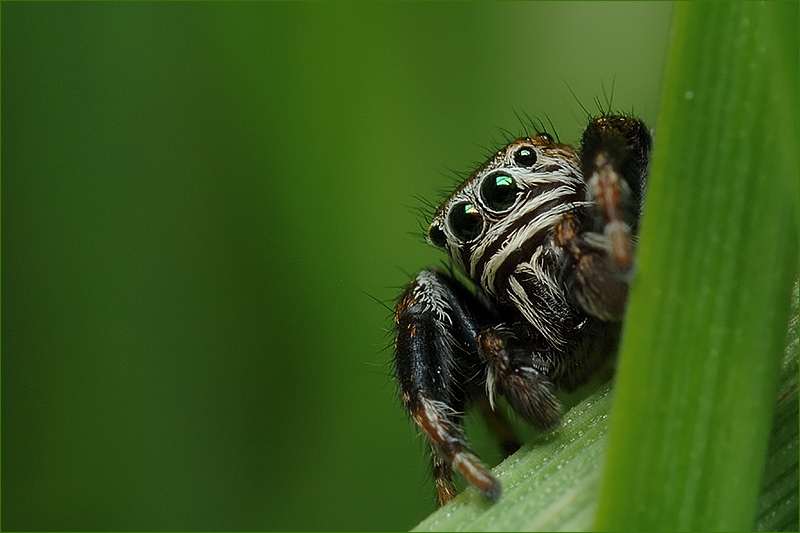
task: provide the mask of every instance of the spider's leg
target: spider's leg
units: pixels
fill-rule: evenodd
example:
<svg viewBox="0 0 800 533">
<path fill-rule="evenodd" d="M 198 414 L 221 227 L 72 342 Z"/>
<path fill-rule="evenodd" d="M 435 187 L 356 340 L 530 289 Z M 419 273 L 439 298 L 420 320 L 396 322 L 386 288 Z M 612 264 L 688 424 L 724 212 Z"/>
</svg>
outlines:
<svg viewBox="0 0 800 533">
<path fill-rule="evenodd" d="M 580 150 L 581 163 L 587 188 L 587 197 L 595 205 L 563 216 L 554 227 L 554 243 L 568 251 L 574 269 L 571 291 L 584 311 L 604 321 L 620 321 L 624 313 L 628 289 L 628 275 L 633 265 L 635 243 L 646 183 L 651 143 L 650 134 L 643 122 L 635 118 L 621 115 L 605 115 L 591 121 L 584 132 Z"/>
<path fill-rule="evenodd" d="M 651 143 L 651 137 L 644 123 L 636 118 L 619 115 L 605 115 L 591 121 L 584 132 L 580 149 L 581 161 L 589 195 L 596 203 L 605 225 L 603 233 L 610 243 L 610 253 L 614 264 L 621 273 L 627 272 L 633 265 L 633 238 L 637 231 L 646 181 Z"/>
<path fill-rule="evenodd" d="M 450 463 L 443 457 L 435 445 L 431 444 L 431 465 L 435 484 L 437 499 L 440 506 L 443 506 L 457 496 L 457 492 L 452 480 L 451 474 L 452 470 Z"/>
<path fill-rule="evenodd" d="M 500 485 L 489 469 L 471 451 L 463 434 L 463 417 L 469 380 L 481 374 L 476 342 L 477 331 L 473 312 L 486 312 L 479 308 L 479 301 L 449 276 L 436 270 L 427 270 L 422 272 L 406 287 L 397 304 L 395 317 L 396 327 L 394 366 L 404 407 L 430 440 L 432 451 L 432 465 L 440 504 L 445 505 L 455 494 L 450 475 L 452 468 L 456 469 L 489 500 L 496 501 L 500 494 Z"/>
</svg>

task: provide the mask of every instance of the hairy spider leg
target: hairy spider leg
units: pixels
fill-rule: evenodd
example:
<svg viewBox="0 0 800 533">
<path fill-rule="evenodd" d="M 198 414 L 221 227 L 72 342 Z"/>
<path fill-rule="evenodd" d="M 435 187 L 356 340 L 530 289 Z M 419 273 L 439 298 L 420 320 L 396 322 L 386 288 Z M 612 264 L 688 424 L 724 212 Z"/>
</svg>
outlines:
<svg viewBox="0 0 800 533">
<path fill-rule="evenodd" d="M 622 273 L 629 271 L 633 263 L 632 237 L 637 233 L 646 180 L 652 138 L 642 120 L 622 115 L 604 115 L 591 121 L 584 132 L 580 149 L 581 161 L 589 195 L 595 200 L 605 223 L 604 233 L 610 243 L 610 255 L 618 271 Z"/>
<path fill-rule="evenodd" d="M 423 271 L 405 288 L 397 304 L 395 317 L 396 327 L 394 366 L 404 407 L 429 439 L 432 448 L 431 461 L 440 505 L 444 505 L 452 499 L 456 492 L 451 479 L 451 472 L 454 467 L 489 500 L 496 501 L 500 495 L 500 484 L 491 472 L 470 449 L 463 432 L 463 419 L 471 381 L 482 379 L 484 369 L 477 348 L 478 329 L 475 317 L 488 314 L 489 310 L 464 287 L 444 273 L 432 269 Z"/>
<path fill-rule="evenodd" d="M 581 213 L 577 212 L 564 214 L 555 226 L 553 234 L 554 243 L 568 251 L 573 267 L 573 294 L 584 311 L 604 321 L 620 321 L 624 314 L 628 290 L 628 275 L 633 265 L 634 247 L 646 184 L 651 140 L 649 132 L 641 120 L 623 115 L 604 115 L 591 121 L 584 132 L 580 150 L 581 163 L 589 197 L 595 201 L 596 207 Z"/>
</svg>

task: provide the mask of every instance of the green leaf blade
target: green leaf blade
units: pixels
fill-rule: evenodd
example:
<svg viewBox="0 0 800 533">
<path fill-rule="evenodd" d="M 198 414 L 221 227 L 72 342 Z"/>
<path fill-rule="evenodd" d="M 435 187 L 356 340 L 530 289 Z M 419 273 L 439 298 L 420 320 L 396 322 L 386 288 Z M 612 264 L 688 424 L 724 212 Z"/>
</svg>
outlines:
<svg viewBox="0 0 800 533">
<path fill-rule="evenodd" d="M 680 4 L 676 9 L 674 46 L 668 69 L 638 257 L 639 271 L 634 282 L 623 341 L 607 460 L 596 522 L 597 529 L 750 529 L 753 523 L 770 426 L 791 286 L 797 267 L 797 194 L 796 153 L 775 150 L 792 127 L 782 114 L 793 105 L 778 79 L 796 74 L 796 68 L 776 68 L 769 58 L 783 42 L 773 37 L 775 19 L 791 15 L 784 6 L 743 3 Z M 796 18 L 796 4 L 786 4 Z"/>
</svg>

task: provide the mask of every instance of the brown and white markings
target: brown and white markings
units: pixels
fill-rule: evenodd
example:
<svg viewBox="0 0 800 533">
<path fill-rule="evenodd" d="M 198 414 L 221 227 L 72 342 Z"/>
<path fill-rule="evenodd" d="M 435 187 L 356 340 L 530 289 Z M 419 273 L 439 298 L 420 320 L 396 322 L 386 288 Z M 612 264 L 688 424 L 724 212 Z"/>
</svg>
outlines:
<svg viewBox="0 0 800 533">
<path fill-rule="evenodd" d="M 520 418 L 543 431 L 558 425 L 562 407 L 555 394 L 558 388 L 572 389 L 586 381 L 615 349 L 626 299 L 647 175 L 651 138 L 645 124 L 634 117 L 606 114 L 589 121 L 579 149 L 555 141 L 547 134 L 517 139 L 500 150 L 463 182 L 437 210 L 428 229 L 428 241 L 446 252 L 457 269 L 470 281 L 465 285 L 452 274 L 432 267 L 421 272 L 404 288 L 395 308 L 394 369 L 403 405 L 430 442 L 432 468 L 439 502 L 443 506 L 456 495 L 451 472 L 457 471 L 489 500 L 496 501 L 501 495 L 500 483 L 470 448 L 463 430 L 465 411 L 472 404 L 485 417 L 508 453 L 518 446 L 501 411 L 497 410 L 496 397 L 501 394 Z"/>
</svg>

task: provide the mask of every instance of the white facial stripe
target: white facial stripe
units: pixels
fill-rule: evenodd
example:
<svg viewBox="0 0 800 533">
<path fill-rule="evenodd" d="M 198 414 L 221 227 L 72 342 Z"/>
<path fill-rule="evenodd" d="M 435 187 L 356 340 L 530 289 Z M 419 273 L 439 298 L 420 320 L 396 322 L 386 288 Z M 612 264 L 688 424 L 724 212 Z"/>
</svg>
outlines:
<svg viewBox="0 0 800 533">
<path fill-rule="evenodd" d="M 511 253 L 519 249 L 532 238 L 538 234 L 542 234 L 555 225 L 564 214 L 582 206 L 583 202 L 578 203 L 560 204 L 538 215 L 524 226 L 514 229 L 506 238 L 502 246 L 486 261 L 480 280 L 481 285 L 488 293 L 494 293 L 494 280 L 497 271 Z M 544 201 L 538 202 L 529 202 L 533 207 L 524 211 L 521 216 L 540 207 L 547 202 L 564 195 L 564 193 L 559 194 L 559 189 L 568 189 L 565 187 L 559 187 L 550 194 L 542 195 Z M 485 249 L 472 255 L 471 274 L 475 276 L 478 263 Z M 498 235 L 495 239 L 499 238 L 503 230 L 514 224 L 514 220 L 507 220 L 497 226 L 496 231 Z M 492 244 L 495 240 L 487 240 L 484 247 Z M 539 248 L 533 252 L 538 253 Z"/>
<path fill-rule="evenodd" d="M 527 216 L 528 214 L 537 210 L 547 203 L 558 199 L 562 197 L 575 194 L 576 189 L 570 185 L 563 185 L 538 194 L 522 202 L 510 212 L 506 214 L 488 230 L 486 235 L 482 238 L 479 245 L 472 254 L 471 271 L 473 272 L 478 259 L 484 255 L 487 248 L 493 245 L 498 237 L 506 233 L 510 227 L 517 225 L 519 220 Z M 539 216 L 532 220 L 530 224 L 534 224 L 543 217 Z"/>
<path fill-rule="evenodd" d="M 555 279 L 542 268 L 543 259 L 542 254 L 544 248 L 538 247 L 531 258 L 530 262 L 524 263 L 520 263 L 515 270 L 514 273 L 537 279 L 547 290 L 550 296 L 554 300 L 561 299 L 561 290 Z M 566 258 L 563 252 L 560 256 L 552 257 L 549 260 L 555 260 L 557 265 Z"/>
<path fill-rule="evenodd" d="M 547 317 L 541 317 L 538 311 L 538 307 L 533 304 L 524 288 L 514 276 L 509 276 L 509 296 L 515 305 L 522 313 L 525 318 L 554 346 L 562 346 L 566 344 L 566 340 L 559 334 L 557 328 L 553 328 L 551 323 Z"/>
</svg>

